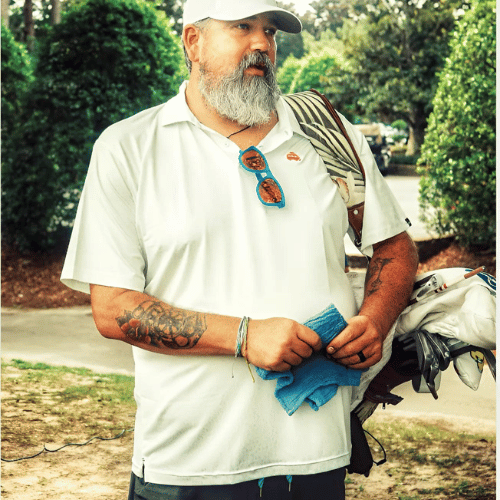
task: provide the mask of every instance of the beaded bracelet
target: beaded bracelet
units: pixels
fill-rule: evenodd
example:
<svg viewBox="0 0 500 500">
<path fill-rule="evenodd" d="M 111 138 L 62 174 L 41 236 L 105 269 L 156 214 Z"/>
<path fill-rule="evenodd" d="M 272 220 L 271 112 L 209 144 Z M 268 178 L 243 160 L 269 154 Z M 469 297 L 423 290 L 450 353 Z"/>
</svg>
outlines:
<svg viewBox="0 0 500 500">
<path fill-rule="evenodd" d="M 235 353 L 235 357 L 243 357 L 242 351 L 246 343 L 246 338 L 247 338 L 249 318 L 244 316 L 241 321 L 238 330 Z"/>
</svg>

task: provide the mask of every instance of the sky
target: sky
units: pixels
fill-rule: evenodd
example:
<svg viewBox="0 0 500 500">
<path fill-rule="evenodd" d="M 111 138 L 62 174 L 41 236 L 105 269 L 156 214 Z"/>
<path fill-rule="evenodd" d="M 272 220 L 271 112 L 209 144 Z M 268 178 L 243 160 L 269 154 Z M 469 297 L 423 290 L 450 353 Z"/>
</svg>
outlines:
<svg viewBox="0 0 500 500">
<path fill-rule="evenodd" d="M 299 14 L 301 15 L 305 13 L 308 8 L 311 1 L 312 0 L 288 0 L 287 3 L 291 3 L 295 4 L 296 9 Z"/>
</svg>

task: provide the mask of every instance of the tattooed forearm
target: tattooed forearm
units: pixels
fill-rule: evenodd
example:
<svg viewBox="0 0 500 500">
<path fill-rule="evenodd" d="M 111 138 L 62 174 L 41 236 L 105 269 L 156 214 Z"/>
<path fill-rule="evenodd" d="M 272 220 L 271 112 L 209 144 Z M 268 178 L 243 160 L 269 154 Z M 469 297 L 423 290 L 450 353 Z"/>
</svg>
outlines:
<svg viewBox="0 0 500 500">
<path fill-rule="evenodd" d="M 393 258 L 385 258 L 383 259 L 373 259 L 370 263 L 367 271 L 366 282 L 365 280 L 366 286 L 365 295 L 369 296 L 377 292 L 380 288 L 382 284 L 381 275 L 382 271 L 386 265 L 392 262 Z"/>
<path fill-rule="evenodd" d="M 124 315 L 116 318 L 117 323 L 125 335 L 131 339 L 158 347 L 164 346 L 173 349 L 189 349 L 195 346 L 207 328 L 206 319 L 204 314 L 185 311 L 163 305 L 159 302 L 150 300 L 144 302 L 132 311 L 124 311 Z"/>
</svg>

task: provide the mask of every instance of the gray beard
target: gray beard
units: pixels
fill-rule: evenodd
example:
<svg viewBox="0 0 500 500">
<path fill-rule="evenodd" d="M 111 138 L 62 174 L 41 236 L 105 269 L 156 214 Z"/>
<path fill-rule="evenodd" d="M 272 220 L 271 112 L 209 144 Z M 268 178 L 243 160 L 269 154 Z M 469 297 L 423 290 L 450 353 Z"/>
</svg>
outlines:
<svg viewBox="0 0 500 500">
<path fill-rule="evenodd" d="M 242 125 L 253 126 L 265 124 L 270 120 L 272 112 L 276 110 L 276 105 L 281 93 L 277 84 L 275 67 L 267 56 L 256 51 L 243 58 L 238 67 L 229 75 L 216 76 L 208 69 L 207 64 L 200 64 L 200 72 L 199 89 L 206 101 L 210 105 L 222 116 Z M 264 76 L 244 76 L 244 70 L 255 65 L 265 65 Z"/>
</svg>

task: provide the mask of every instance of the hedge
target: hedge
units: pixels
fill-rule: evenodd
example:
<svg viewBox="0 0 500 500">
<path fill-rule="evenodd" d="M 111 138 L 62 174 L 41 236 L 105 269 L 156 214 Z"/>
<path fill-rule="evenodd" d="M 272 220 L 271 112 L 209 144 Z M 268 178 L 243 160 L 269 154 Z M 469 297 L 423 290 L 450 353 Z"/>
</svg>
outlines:
<svg viewBox="0 0 500 500">
<path fill-rule="evenodd" d="M 420 186 L 420 202 L 423 213 L 423 220 L 440 234 L 454 234 L 464 247 L 494 248 L 496 237 L 496 145 L 495 134 L 496 87 L 495 64 L 496 29 L 495 2 L 491 0 L 474 0 L 471 8 L 461 19 L 451 41 L 451 53 L 441 74 L 423 147 L 419 172 L 423 174 Z"/>
<path fill-rule="evenodd" d="M 183 61 L 178 41 L 172 34 L 167 20 L 150 5 L 140 0 L 88 0 L 77 4 L 64 15 L 61 23 L 53 27 L 39 43 L 35 80 L 25 107 L 18 119 L 21 126 L 8 138 L 7 153 L 2 162 L 3 187 L 2 239 L 22 250 L 46 250 L 66 246 L 86 173 L 93 143 L 102 131 L 112 123 L 169 99 L 177 91 L 182 73 L 179 69 Z"/>
</svg>

